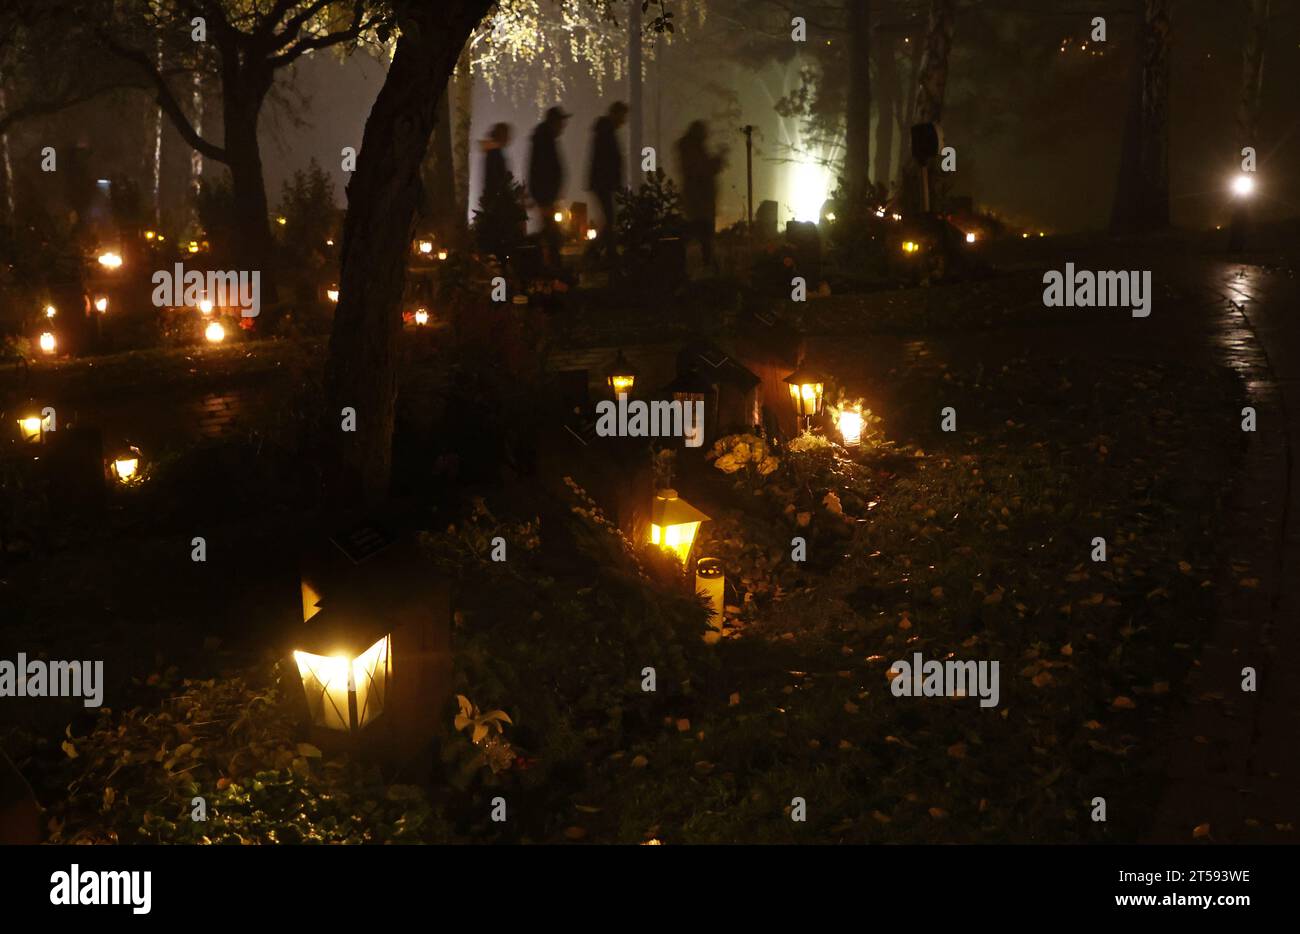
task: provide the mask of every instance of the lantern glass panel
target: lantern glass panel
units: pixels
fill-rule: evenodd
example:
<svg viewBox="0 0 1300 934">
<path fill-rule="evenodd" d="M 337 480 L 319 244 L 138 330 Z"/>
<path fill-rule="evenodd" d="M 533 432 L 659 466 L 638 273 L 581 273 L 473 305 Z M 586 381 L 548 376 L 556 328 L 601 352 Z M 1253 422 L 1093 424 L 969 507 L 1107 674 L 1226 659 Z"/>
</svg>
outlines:
<svg viewBox="0 0 1300 934">
<path fill-rule="evenodd" d="M 137 473 L 139 462 L 139 458 L 132 456 L 120 457 L 115 460 L 113 465 L 114 471 L 118 478 L 124 482 L 131 480 Z"/>
<path fill-rule="evenodd" d="M 389 636 L 385 635 L 359 656 L 350 659 L 347 655 L 323 656 L 300 651 L 294 653 L 306 694 L 308 707 L 313 723 L 329 729 L 347 732 L 361 729 L 379 716 L 384 710 L 389 669 Z"/>
<path fill-rule="evenodd" d="M 685 565 L 701 523 L 696 521 L 662 526 L 651 524 L 651 537 L 652 543 L 672 550 Z"/>
</svg>

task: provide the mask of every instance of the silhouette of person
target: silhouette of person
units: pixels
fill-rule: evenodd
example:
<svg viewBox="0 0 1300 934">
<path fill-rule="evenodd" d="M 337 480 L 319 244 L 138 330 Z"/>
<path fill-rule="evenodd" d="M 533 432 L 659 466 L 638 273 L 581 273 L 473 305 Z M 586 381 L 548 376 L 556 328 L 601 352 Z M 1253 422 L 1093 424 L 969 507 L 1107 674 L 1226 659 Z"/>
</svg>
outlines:
<svg viewBox="0 0 1300 934">
<path fill-rule="evenodd" d="M 588 187 L 595 195 L 601 210 L 601 226 L 593 251 L 598 257 L 602 252 L 609 262 L 616 260 L 614 195 L 623 188 L 623 158 L 616 133 L 625 123 L 629 108 L 623 101 L 617 101 L 610 106 L 607 114 L 597 119 L 593 128 Z"/>
<path fill-rule="evenodd" d="M 532 135 L 528 175 L 528 190 L 539 210 L 542 228 L 542 240 L 549 250 L 554 265 L 559 266 L 561 239 L 560 230 L 553 217 L 555 205 L 563 189 L 564 172 L 558 150 L 557 141 L 571 115 L 558 106 L 553 106 L 547 110 L 544 120 L 537 126 Z"/>
<path fill-rule="evenodd" d="M 483 191 L 485 195 L 495 195 L 510 186 L 511 176 L 505 160 L 504 150 L 509 145 L 513 130 L 508 123 L 497 123 L 492 126 L 487 137 L 482 141 L 481 146 L 484 153 L 484 172 Z"/>
<path fill-rule="evenodd" d="M 704 121 L 696 120 L 690 124 L 686 132 L 677 143 L 678 157 L 683 178 L 682 205 L 687 224 L 687 237 L 699 240 L 705 263 L 714 264 L 714 237 L 716 222 L 717 178 L 726 162 L 722 153 L 711 154 L 706 147 L 708 128 Z"/>
</svg>

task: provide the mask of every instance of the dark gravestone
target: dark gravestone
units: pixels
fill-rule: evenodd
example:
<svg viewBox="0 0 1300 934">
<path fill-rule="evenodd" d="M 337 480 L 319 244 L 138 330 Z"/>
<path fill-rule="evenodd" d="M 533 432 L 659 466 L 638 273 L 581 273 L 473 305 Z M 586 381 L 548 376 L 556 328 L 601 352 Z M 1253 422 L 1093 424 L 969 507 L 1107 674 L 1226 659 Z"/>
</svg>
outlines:
<svg viewBox="0 0 1300 934">
<path fill-rule="evenodd" d="M 29 785 L 4 753 L 0 751 L 0 845 L 34 845 L 40 843 L 39 816 L 39 806 Z"/>
<path fill-rule="evenodd" d="M 777 234 L 778 212 L 778 205 L 776 201 L 765 200 L 760 203 L 755 215 L 754 226 L 754 235 L 758 240 L 763 241 L 775 239 Z"/>
<path fill-rule="evenodd" d="M 100 511 L 104 508 L 106 479 L 102 439 L 99 429 L 73 426 L 60 426 L 59 430 L 49 433 L 43 450 L 41 461 L 48 485 L 51 508 L 58 516 L 83 515 Z"/>
<path fill-rule="evenodd" d="M 793 249 L 798 273 L 804 277 L 809 290 L 815 290 L 821 277 L 821 268 L 820 237 L 816 224 L 810 222 L 790 221 L 786 228 L 786 238 Z"/>
</svg>

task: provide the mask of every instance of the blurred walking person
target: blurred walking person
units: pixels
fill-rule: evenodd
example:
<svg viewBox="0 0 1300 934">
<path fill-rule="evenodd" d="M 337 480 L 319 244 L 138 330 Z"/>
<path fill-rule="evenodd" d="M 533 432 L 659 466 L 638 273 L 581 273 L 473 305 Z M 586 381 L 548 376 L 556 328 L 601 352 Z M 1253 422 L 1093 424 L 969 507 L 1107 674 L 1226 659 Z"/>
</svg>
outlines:
<svg viewBox="0 0 1300 934">
<path fill-rule="evenodd" d="M 623 189 L 623 158 L 616 133 L 625 123 L 629 108 L 623 101 L 617 101 L 610 106 L 607 114 L 598 118 L 593 127 L 588 188 L 595 196 L 601 210 L 601 225 L 592 252 L 598 257 L 603 253 L 606 261 L 613 265 L 617 260 L 615 225 L 615 194 Z"/>
<path fill-rule="evenodd" d="M 496 257 L 503 267 L 510 270 L 512 257 L 526 237 L 527 212 L 516 182 L 506 162 L 505 149 L 510 143 L 513 133 L 508 123 L 496 123 L 480 143 L 483 153 L 483 183 L 478 208 L 474 215 L 473 228 L 480 250 Z"/>
<path fill-rule="evenodd" d="M 512 127 L 507 123 L 495 123 L 481 145 L 484 153 L 483 196 L 496 195 L 503 190 L 509 190 L 512 179 L 505 158 L 504 150 L 509 145 L 512 135 Z"/>
<path fill-rule="evenodd" d="M 725 164 L 724 153 L 710 153 L 707 148 L 708 128 L 704 121 L 696 120 L 690 124 L 685 134 L 677 143 L 678 158 L 683 179 L 682 204 L 687 224 L 687 237 L 699 240 L 704 262 L 717 270 L 714 258 L 714 236 L 716 224 L 717 178 Z"/>
<path fill-rule="evenodd" d="M 558 150 L 557 142 L 571 115 L 558 106 L 549 108 L 542 123 L 532 133 L 528 175 L 528 192 L 539 209 L 543 243 L 551 254 L 550 261 L 558 268 L 560 264 L 561 231 L 554 218 L 555 206 L 563 189 L 564 173 Z"/>
</svg>

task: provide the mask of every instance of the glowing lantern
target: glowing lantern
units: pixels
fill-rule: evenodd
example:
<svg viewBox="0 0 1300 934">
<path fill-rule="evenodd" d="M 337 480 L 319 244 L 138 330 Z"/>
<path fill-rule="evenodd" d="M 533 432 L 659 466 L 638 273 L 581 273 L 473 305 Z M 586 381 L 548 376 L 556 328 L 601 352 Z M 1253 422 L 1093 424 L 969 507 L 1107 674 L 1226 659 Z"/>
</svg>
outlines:
<svg viewBox="0 0 1300 934">
<path fill-rule="evenodd" d="M 40 334 L 38 341 L 39 347 L 42 352 L 46 354 L 52 354 L 56 351 L 57 345 L 57 341 L 53 333 L 48 331 Z"/>
<path fill-rule="evenodd" d="M 1239 197 L 1248 197 L 1253 193 L 1255 186 L 1254 179 L 1248 174 L 1240 174 L 1234 178 L 1232 185 L 1232 189 L 1235 195 Z"/>
<path fill-rule="evenodd" d="M 278 225 L 283 226 L 287 226 L 287 219 L 283 216 L 277 216 L 276 221 Z"/>
<path fill-rule="evenodd" d="M 111 464 L 111 471 L 114 478 L 119 482 L 125 484 L 131 483 L 138 479 L 141 453 L 137 447 L 130 446 L 115 457 Z"/>
<path fill-rule="evenodd" d="M 51 319 L 55 317 L 57 310 L 52 304 L 47 304 L 44 309 L 44 314 L 47 319 Z"/>
<path fill-rule="evenodd" d="M 721 559 L 710 557 L 702 557 L 697 560 L 695 586 L 697 594 L 702 593 L 709 599 L 710 609 L 709 625 L 717 629 L 722 628 L 725 599 L 725 577 Z"/>
<path fill-rule="evenodd" d="M 713 389 L 713 384 L 693 367 L 680 374 L 665 389 L 672 394 L 673 400 L 682 404 L 683 412 L 683 429 L 686 430 L 686 409 L 690 407 L 701 415 L 697 418 L 692 415 L 689 429 L 684 436 L 686 447 L 700 447 L 704 441 L 704 408 L 709 396 Z"/>
<path fill-rule="evenodd" d="M 969 232 L 965 234 L 965 239 L 966 243 L 971 244 L 975 243 L 977 239 L 977 235 L 973 232 Z"/>
<path fill-rule="evenodd" d="M 902 243 L 902 251 L 907 254 L 913 254 L 919 250 L 919 246 L 916 242 L 908 240 Z"/>
<path fill-rule="evenodd" d="M 94 304 L 95 310 L 101 313 L 106 313 L 108 306 L 108 297 L 100 296 L 95 299 Z"/>
<path fill-rule="evenodd" d="M 123 261 L 121 256 L 114 252 L 108 251 L 101 254 L 96 258 L 99 264 L 107 269 L 116 269 L 122 266 Z"/>
<path fill-rule="evenodd" d="M 407 753 L 431 737 L 436 727 L 431 711 L 439 709 L 450 682 L 449 624 L 450 620 L 450 588 L 420 571 L 425 564 L 414 538 L 400 540 L 376 524 L 366 523 L 309 546 L 303 557 L 300 586 L 303 623 L 289 652 L 302 683 L 308 719 L 320 741 L 334 745 L 409 745 Z"/>
<path fill-rule="evenodd" d="M 596 239 L 598 234 L 597 230 L 594 228 L 587 228 L 585 236 L 588 241 L 592 241 Z"/>
<path fill-rule="evenodd" d="M 790 389 L 791 399 L 801 423 L 801 427 L 806 427 L 811 418 L 821 413 L 825 379 L 821 374 L 801 363 L 795 372 L 784 378 Z"/>
<path fill-rule="evenodd" d="M 190 241 L 187 247 L 187 251 L 192 254 L 199 252 L 199 244 L 195 241 Z"/>
<path fill-rule="evenodd" d="M 438 260 L 443 261 L 447 259 L 449 254 L 448 250 L 444 249 L 439 250 L 437 256 Z"/>
<path fill-rule="evenodd" d="M 631 392 L 634 386 L 637 374 L 636 370 L 625 358 L 621 349 L 619 350 L 616 359 L 606 372 L 607 384 L 615 396 Z"/>
<path fill-rule="evenodd" d="M 225 330 L 222 324 L 217 321 L 212 321 L 207 326 L 205 330 L 205 337 L 207 341 L 214 344 L 222 342 L 225 338 Z"/>
<path fill-rule="evenodd" d="M 425 240 L 421 240 L 418 244 L 418 250 L 421 254 L 428 255 L 432 254 L 434 245 L 431 241 Z"/>
<path fill-rule="evenodd" d="M 387 690 L 389 672 L 390 638 L 385 634 L 370 646 L 355 654 L 349 651 L 331 656 L 319 655 L 298 650 L 293 653 L 307 697 L 308 707 L 313 723 L 324 728 L 346 732 L 358 732 L 382 714 Z"/>
<path fill-rule="evenodd" d="M 337 303 L 339 296 L 339 290 L 337 286 L 332 286 L 326 290 L 326 294 L 329 301 Z"/>
<path fill-rule="evenodd" d="M 555 211 L 553 215 L 553 219 L 555 223 L 562 223 L 564 218 L 563 212 L 559 211 Z"/>
<path fill-rule="evenodd" d="M 686 564 L 695 538 L 701 523 L 710 520 L 708 516 L 678 496 L 674 489 L 661 489 L 656 493 L 651 516 L 651 543 L 674 552 L 682 563 Z"/>
<path fill-rule="evenodd" d="M 422 326 L 427 325 L 429 319 L 429 315 L 427 310 L 423 308 L 418 308 L 414 314 L 414 321 L 417 326 Z"/>
<path fill-rule="evenodd" d="M 156 235 L 154 231 L 150 230 L 146 230 L 144 233 L 145 240 L 153 241 Z"/>
<path fill-rule="evenodd" d="M 860 405 L 846 405 L 840 409 L 838 422 L 844 445 L 850 447 L 860 445 L 863 420 Z"/>
<path fill-rule="evenodd" d="M 54 429 L 55 410 L 47 405 L 39 414 L 31 410 L 17 419 L 22 440 L 28 443 L 38 444 L 42 442 L 45 435 Z"/>
<path fill-rule="evenodd" d="M 206 316 L 212 313 L 214 306 L 212 301 L 206 297 L 200 300 L 198 307 L 201 313 Z"/>
<path fill-rule="evenodd" d="M 884 218 L 886 213 L 885 209 L 883 207 L 879 207 L 875 213 L 876 217 L 880 218 Z"/>
</svg>

